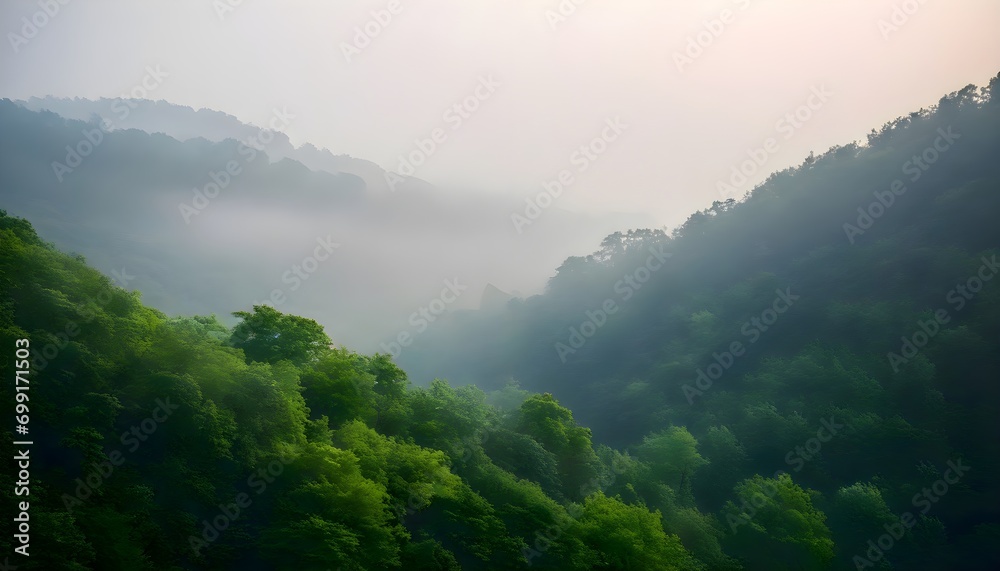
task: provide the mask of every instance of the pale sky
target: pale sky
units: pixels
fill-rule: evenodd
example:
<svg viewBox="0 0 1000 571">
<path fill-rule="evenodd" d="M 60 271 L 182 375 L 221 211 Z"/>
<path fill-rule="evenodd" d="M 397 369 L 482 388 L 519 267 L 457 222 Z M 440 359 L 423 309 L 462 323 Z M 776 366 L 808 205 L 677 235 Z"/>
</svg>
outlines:
<svg viewBox="0 0 1000 571">
<path fill-rule="evenodd" d="M 933 105 L 942 95 L 972 83 L 984 85 L 1000 70 L 1000 3 L 995 0 L 838 0 L 834 1 L 768 0 L 673 1 L 605 0 L 492 1 L 452 0 L 336 2 L 272 0 L 116 1 L 50 0 L 60 8 L 54 16 L 41 17 L 44 1 L 4 1 L 0 8 L 5 44 L 0 50 L 0 97 L 117 97 L 132 92 L 156 66 L 168 75 L 145 97 L 227 112 L 246 122 L 265 125 L 277 106 L 297 116 L 285 130 L 296 145 L 308 142 L 397 170 L 400 157 L 440 128 L 446 136 L 413 175 L 468 192 L 498 191 L 517 196 L 535 195 L 564 168 L 574 172 L 574 182 L 558 200 L 559 207 L 587 212 L 645 212 L 671 227 L 720 198 L 716 185 L 771 136 L 778 145 L 739 194 L 774 171 L 800 163 L 807 153 L 862 139 L 870 129 L 921 107 Z M 606 131 L 606 122 L 617 118 L 627 126 L 583 171 L 572 153 Z M 452 105 L 472 96 L 487 77 L 496 86 L 479 90 L 478 108 L 460 122 L 445 113 Z M 677 58 L 700 35 L 703 47 L 678 69 Z M 779 124 L 779 119 L 811 101 L 815 110 L 798 109 L 805 121 Z M 363 46 L 354 30 L 367 28 L 378 33 Z M 34 34 L 22 18 L 43 23 Z M 218 7 L 239 4 L 220 16 Z"/>
</svg>

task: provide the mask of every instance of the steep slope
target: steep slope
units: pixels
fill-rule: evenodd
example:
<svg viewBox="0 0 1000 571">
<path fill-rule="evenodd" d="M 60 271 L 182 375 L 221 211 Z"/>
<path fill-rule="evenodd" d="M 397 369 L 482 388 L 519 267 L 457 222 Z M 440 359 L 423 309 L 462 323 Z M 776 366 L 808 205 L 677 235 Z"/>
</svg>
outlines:
<svg viewBox="0 0 1000 571">
<path fill-rule="evenodd" d="M 20 357 L 0 364 L 11 402 L 17 385 L 18 418 L 27 444 L 3 440 L 0 449 L 9 458 L 21 457 L 19 474 L 3 470 L 1 496 L 6 506 L 17 506 L 18 536 L 11 518 L 4 518 L 0 547 L 18 569 L 282 569 L 539 569 L 582 570 L 625 563 L 659 571 L 693 570 L 703 567 L 663 525 L 658 511 L 604 494 L 613 464 L 633 470 L 642 466 L 607 449 L 592 449 L 589 432 L 549 395 L 525 395 L 507 411 L 485 404 L 485 394 L 471 387 L 455 389 L 440 380 L 427 389 L 409 388 L 406 375 L 384 355 L 371 357 L 329 347 L 330 340 L 315 321 L 262 307 L 238 314 L 241 323 L 231 331 L 213 318 L 167 318 L 75 257 L 64 255 L 39 239 L 27 222 L 0 211 L 0 342 Z M 696 548 L 710 561 L 723 561 L 712 527 L 697 533 Z M 619 488 L 634 480 L 619 474 Z"/>
<path fill-rule="evenodd" d="M 961 555 L 951 549 L 997 531 L 1000 436 L 996 372 L 1000 362 L 1000 282 L 996 257 L 1000 250 L 1000 164 L 1000 78 L 984 89 L 969 87 L 943 98 L 934 109 L 916 112 L 871 133 L 867 145 L 841 146 L 770 178 L 741 201 L 720 202 L 692 217 L 671 235 L 648 231 L 613 234 L 592 256 L 567 259 L 542 295 L 510 302 L 501 316 L 463 313 L 421 339 L 400 362 L 419 380 L 432 374 L 496 389 L 512 378 L 529 390 L 549 391 L 571 406 L 602 442 L 621 447 L 638 445 L 645 436 L 670 426 L 687 426 L 699 440 L 728 438 L 705 456 L 712 462 L 691 483 L 699 506 L 714 511 L 733 498 L 731 487 L 744 477 L 792 470 L 795 481 L 823 492 L 829 510 L 856 485 L 874 485 L 894 513 L 914 510 L 910 496 L 939 479 L 959 457 L 976 467 L 947 498 L 936 498 L 927 525 L 944 527 L 915 532 L 923 548 L 897 549 L 888 558 L 903 568 L 959 568 L 967 556 L 969 568 L 984 568 L 984 553 Z M 866 549 L 864 536 L 850 534 L 849 518 L 838 521 L 833 535 L 852 536 L 854 545 L 837 542 L 843 566 Z M 826 422 L 846 425 L 831 441 Z M 876 540 L 881 533 L 875 525 L 865 533 Z M 752 546 L 729 544 L 735 554 Z"/>
</svg>

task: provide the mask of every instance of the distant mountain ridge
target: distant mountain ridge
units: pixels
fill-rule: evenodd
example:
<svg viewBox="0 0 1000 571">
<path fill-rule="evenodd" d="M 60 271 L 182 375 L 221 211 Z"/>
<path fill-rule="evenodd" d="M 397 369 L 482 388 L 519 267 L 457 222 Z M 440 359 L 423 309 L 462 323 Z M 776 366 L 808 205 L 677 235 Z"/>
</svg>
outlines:
<svg viewBox="0 0 1000 571">
<path fill-rule="evenodd" d="M 67 118 L 91 122 L 101 119 L 106 120 L 113 129 L 137 129 L 151 133 L 163 133 L 180 141 L 201 138 L 214 142 L 221 142 L 227 139 L 245 141 L 258 135 L 262 129 L 270 129 L 242 122 L 236 117 L 223 112 L 205 108 L 196 109 L 163 101 L 103 98 L 95 100 L 80 98 L 59 98 L 48 96 L 14 101 L 26 108 L 35 111 L 48 110 Z M 361 177 L 370 192 L 385 193 L 390 191 L 385 170 L 376 163 L 344 154 L 336 155 L 330 151 L 307 143 L 296 148 L 284 132 L 273 131 L 274 140 L 267 144 L 268 154 L 273 161 L 289 158 L 297 161 L 313 170 L 324 171 L 334 174 L 346 173 Z M 396 186 L 396 190 L 406 190 L 411 182 L 425 183 L 416 178 L 399 175 L 405 181 Z"/>
<path fill-rule="evenodd" d="M 566 255 L 624 226 L 649 225 L 649 217 L 630 214 L 580 215 L 553 206 L 522 235 L 511 225 L 510 214 L 524 208 L 518 199 L 493 193 L 445 191 L 413 178 L 393 192 L 374 192 L 365 180 L 384 181 L 384 172 L 371 162 L 333 155 L 308 145 L 293 149 L 285 136 L 277 132 L 268 144 L 255 146 L 246 139 L 260 136 L 260 128 L 242 124 L 226 114 L 145 101 L 121 121 L 127 102 L 35 99 L 31 105 L 53 109 L 33 112 L 28 105 L 0 99 L 0 208 L 26 218 L 63 250 L 78 252 L 107 274 L 124 269 L 137 278 L 128 286 L 142 291 L 145 301 L 168 313 L 227 315 L 276 296 L 283 310 L 307 314 L 321 322 L 338 342 L 359 350 L 376 351 L 381 342 L 413 327 L 406 318 L 435 298 L 444 279 L 457 279 L 477 293 L 491 282 L 506 290 L 538 291 Z M 343 246 L 306 276 L 294 275 L 321 238 Z M 447 310 L 478 308 L 479 297 L 469 292 Z M 100 129 L 102 117 L 113 123 L 111 130 Z M 67 119 L 56 111 L 84 118 Z M 205 116 L 204 130 L 194 123 Z"/>
</svg>

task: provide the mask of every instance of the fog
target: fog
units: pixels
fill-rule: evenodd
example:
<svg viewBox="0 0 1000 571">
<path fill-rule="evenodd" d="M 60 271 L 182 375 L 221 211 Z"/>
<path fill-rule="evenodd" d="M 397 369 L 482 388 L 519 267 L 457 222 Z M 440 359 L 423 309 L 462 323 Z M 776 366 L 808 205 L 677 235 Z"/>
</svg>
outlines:
<svg viewBox="0 0 1000 571">
<path fill-rule="evenodd" d="M 998 0 L 584 0 L 424 1 L 239 0 L 14 0 L 0 3 L 0 216 L 0 373 L 10 381 L 15 437 L 0 445 L 19 465 L 13 492 L 16 532 L 0 535 L 1 569 L 209 569 L 782 571 L 864 569 L 997 571 L 1000 530 L 1000 346 L 1000 41 Z"/>
<path fill-rule="evenodd" d="M 307 143 L 371 161 L 390 171 L 436 128 L 446 129 L 447 139 L 414 173 L 418 178 L 467 192 L 495 191 L 520 199 L 541 192 L 540 185 L 570 166 L 570 154 L 599 135 L 605 120 L 619 116 L 630 127 L 558 201 L 561 208 L 587 212 L 647 212 L 658 225 L 674 226 L 721 196 L 716 184 L 775 132 L 775 122 L 805 103 L 813 86 L 824 86 L 834 95 L 787 139 L 778 134 L 780 146 L 737 192 L 739 196 L 773 171 L 799 164 L 808 153 L 862 138 L 874 126 L 937 101 L 941 94 L 970 83 L 985 84 L 995 72 L 1000 6 L 995 1 L 915 2 L 856 0 L 822 3 L 769 0 L 574 2 L 569 0 L 485 2 L 424 1 L 391 3 L 383 0 L 351 3 L 224 1 L 213 2 L 178 1 L 69 3 L 30 39 L 1 51 L 4 96 L 19 99 L 46 95 L 95 98 L 140 93 L 148 65 L 169 74 L 144 97 L 223 111 L 252 124 L 265 125 L 277 106 L 297 115 L 284 130 L 296 146 Z M 492 77 L 498 87 L 457 129 L 442 117 L 454 104 L 474 95 L 481 77 Z M 0 9 L 5 31 L 19 34 L 25 18 L 40 10 L 35 2 L 5 2 Z M 705 48 L 689 47 L 707 27 L 718 32 L 700 37 Z M 366 28 L 376 34 L 367 42 L 357 34 Z"/>
<path fill-rule="evenodd" d="M 674 228 L 715 201 L 739 198 L 775 171 L 800 164 L 808 154 L 864 138 L 873 126 L 937 101 L 941 94 L 993 76 L 1000 41 L 993 30 L 1000 8 L 995 2 L 924 3 L 846 2 L 830 5 L 781 2 L 567 2 L 371 2 L 334 6 L 318 2 L 144 2 L 68 3 L 49 16 L 34 2 L 10 2 L 0 7 L 10 46 L 2 51 L 3 95 L 36 112 L 45 109 L 115 132 L 74 172 L 54 173 L 51 163 L 68 161 L 66 146 L 80 143 L 83 122 L 46 131 L 44 115 L 29 118 L 7 107 L 8 149 L 23 147 L 18 129 L 35 130 L 46 155 L 5 156 L 4 207 L 31 220 L 62 248 L 81 253 L 107 273 L 128 267 L 147 302 L 169 313 L 226 314 L 263 301 L 320 320 L 336 339 L 364 351 L 412 327 L 411 314 L 437 298 L 446 280 L 459 280 L 469 288 L 446 309 L 477 308 L 488 284 L 517 297 L 540 293 L 566 257 L 593 252 L 607 233 L 628 228 Z M 203 210 L 192 205 L 232 160 L 241 173 Z M 296 270 L 323 238 L 339 245 L 306 276 Z M 167 134 L 144 138 L 130 129 Z"/>
<path fill-rule="evenodd" d="M 386 173 L 366 162 L 314 149 L 295 149 L 281 133 L 239 123 L 234 118 L 144 101 L 126 101 L 127 117 L 115 115 L 116 101 L 35 99 L 0 104 L 0 174 L 4 192 L 3 209 L 29 219 L 60 248 L 81 254 L 107 274 L 131 276 L 123 286 L 141 291 L 146 302 L 172 315 L 216 313 L 223 317 L 260 303 L 320 320 L 337 343 L 369 351 L 379 350 L 381 342 L 415 326 L 421 309 L 435 302 L 447 282 L 457 291 L 444 308 L 436 301 L 433 320 L 449 310 L 479 308 L 488 283 L 513 296 L 542 292 L 548 278 L 576 244 L 594 248 L 601 237 L 621 227 L 652 225 L 652 218 L 641 214 L 590 216 L 551 206 L 516 226 L 510 216 L 523 208 L 513 197 L 438 188 L 413 178 L 394 182 L 395 191 L 386 186 Z M 189 138 L 202 124 L 205 137 Z"/>
</svg>

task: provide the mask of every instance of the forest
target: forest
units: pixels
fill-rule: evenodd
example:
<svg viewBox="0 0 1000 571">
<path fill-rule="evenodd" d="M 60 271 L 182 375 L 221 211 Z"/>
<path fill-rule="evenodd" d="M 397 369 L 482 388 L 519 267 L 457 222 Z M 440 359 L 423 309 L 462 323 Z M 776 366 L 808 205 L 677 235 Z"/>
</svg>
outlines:
<svg viewBox="0 0 1000 571">
<path fill-rule="evenodd" d="M 642 229 L 613 233 L 594 254 L 566 259 L 541 295 L 510 300 L 500 311 L 458 311 L 418 338 L 396 363 L 389 354 L 361 354 L 334 343 L 317 321 L 263 305 L 234 309 L 232 328 L 214 315 L 170 316 L 143 303 L 139 294 L 40 237 L 28 220 L 0 213 L 0 339 L 10 411 L 19 403 L 30 418 L 30 487 L 13 470 L 0 473 L 4 505 L 30 504 L 30 547 L 17 534 L 18 520 L 6 517 L 0 544 L 7 553 L 30 548 L 21 569 L 138 569 L 453 570 L 462 569 L 657 570 L 1000 569 L 1000 424 L 1000 351 L 1000 223 L 1000 76 L 984 88 L 970 86 L 871 132 L 866 143 L 841 145 L 772 176 L 741 199 L 720 200 L 673 231 Z M 22 368 L 10 356 L 30 344 L 28 390 L 16 391 Z M 23 454 L 11 439 L 0 444 L 8 459 Z"/>
</svg>

